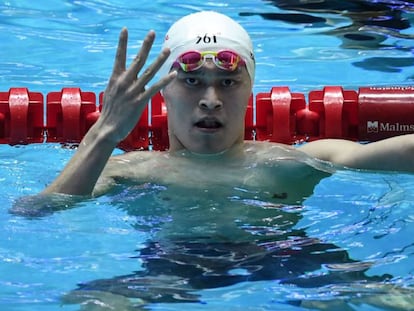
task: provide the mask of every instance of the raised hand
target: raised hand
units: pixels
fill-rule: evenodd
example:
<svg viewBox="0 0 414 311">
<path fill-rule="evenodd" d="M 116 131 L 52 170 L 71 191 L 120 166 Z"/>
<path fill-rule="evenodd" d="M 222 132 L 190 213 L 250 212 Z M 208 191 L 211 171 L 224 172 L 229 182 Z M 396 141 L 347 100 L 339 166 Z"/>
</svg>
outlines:
<svg viewBox="0 0 414 311">
<path fill-rule="evenodd" d="M 174 77 L 175 73 L 170 74 L 156 82 L 148 88 L 146 86 L 154 76 L 169 55 L 169 49 L 163 50 L 152 64 L 140 74 L 146 62 L 154 41 L 155 35 L 154 30 L 149 32 L 143 42 L 142 47 L 133 61 L 127 69 L 126 65 L 127 51 L 128 32 L 125 27 L 120 34 L 118 46 L 112 74 L 104 94 L 104 100 L 102 112 L 99 121 L 99 127 L 104 129 L 108 139 L 112 142 L 117 143 L 127 136 L 129 132 L 133 129 L 142 113 L 149 100 L 153 96 L 171 81 Z"/>
<path fill-rule="evenodd" d="M 146 62 L 156 34 L 150 30 L 144 41 L 141 49 L 130 66 L 126 69 L 126 55 L 128 35 L 128 31 L 124 28 L 121 32 L 113 71 L 104 95 L 104 101 L 101 114 L 97 121 L 86 134 L 80 143 L 77 151 L 61 173 L 41 194 L 62 193 L 73 195 L 91 195 L 98 180 L 108 160 L 117 144 L 133 129 L 137 122 L 150 98 L 164 87 L 175 77 L 177 73 L 173 72 L 162 78 L 146 89 L 146 85 L 154 76 L 169 55 L 169 50 L 163 50 L 152 64 L 139 75 Z"/>
</svg>

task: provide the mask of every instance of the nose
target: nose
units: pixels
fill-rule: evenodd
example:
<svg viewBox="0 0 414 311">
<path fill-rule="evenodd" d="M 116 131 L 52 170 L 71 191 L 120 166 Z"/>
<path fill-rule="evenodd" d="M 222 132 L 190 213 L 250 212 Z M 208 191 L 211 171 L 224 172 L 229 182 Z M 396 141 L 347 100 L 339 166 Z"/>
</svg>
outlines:
<svg viewBox="0 0 414 311">
<path fill-rule="evenodd" d="M 199 102 L 199 107 L 204 110 L 218 110 L 222 108 L 223 107 L 223 103 L 222 102 L 217 95 L 218 95 L 215 88 L 213 87 L 208 87 L 203 97 Z"/>
</svg>

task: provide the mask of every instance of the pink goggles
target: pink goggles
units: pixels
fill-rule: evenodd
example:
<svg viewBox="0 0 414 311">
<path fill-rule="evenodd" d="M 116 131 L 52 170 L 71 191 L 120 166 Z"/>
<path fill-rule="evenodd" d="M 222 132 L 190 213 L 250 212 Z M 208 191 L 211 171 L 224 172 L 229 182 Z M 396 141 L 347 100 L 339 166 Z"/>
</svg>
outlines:
<svg viewBox="0 0 414 311">
<path fill-rule="evenodd" d="M 203 51 L 203 52 L 192 50 L 193 51 L 188 51 L 180 55 L 175 61 L 172 66 L 172 68 L 181 68 L 185 72 L 189 72 L 194 71 L 202 67 L 205 63 L 207 59 L 211 59 L 218 68 L 228 71 L 234 71 L 240 66 L 244 66 L 246 63 L 239 54 L 230 50 L 221 50 L 216 52 L 210 51 Z"/>
</svg>

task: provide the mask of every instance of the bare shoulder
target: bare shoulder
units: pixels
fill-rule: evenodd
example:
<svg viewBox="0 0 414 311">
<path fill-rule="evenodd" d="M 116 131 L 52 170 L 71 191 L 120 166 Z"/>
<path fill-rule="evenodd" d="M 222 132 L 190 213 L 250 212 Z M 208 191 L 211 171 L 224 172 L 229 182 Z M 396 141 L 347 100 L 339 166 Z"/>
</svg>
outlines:
<svg viewBox="0 0 414 311">
<path fill-rule="evenodd" d="M 246 144 L 248 149 L 254 149 L 258 157 L 258 161 L 277 164 L 278 168 L 285 167 L 290 170 L 296 168 L 302 170 L 306 167 L 312 168 L 330 173 L 334 173 L 334 169 L 331 164 L 324 161 L 322 161 L 306 149 L 299 148 L 289 145 L 267 142 L 250 142 Z"/>
<path fill-rule="evenodd" d="M 113 156 L 110 158 L 109 163 L 111 163 L 115 165 L 118 164 L 127 162 L 146 161 L 150 160 L 155 156 L 153 155 L 158 153 L 159 152 L 147 151 L 131 151 L 129 152 L 125 152 L 125 153 Z"/>
<path fill-rule="evenodd" d="M 140 177 L 137 175 L 141 175 L 144 177 L 157 166 L 161 158 L 166 154 L 165 152 L 151 151 L 133 151 L 111 157 L 106 166 L 103 174 L 107 176 L 111 176 L 114 178 L 133 178 Z"/>
<path fill-rule="evenodd" d="M 158 162 L 158 158 L 162 157 L 162 152 L 134 151 L 111 157 L 107 163 L 102 173 L 95 186 L 93 193 L 95 195 L 101 195 L 111 189 L 114 185 L 127 180 L 146 181 L 151 181 L 151 172 L 153 172 Z"/>
</svg>

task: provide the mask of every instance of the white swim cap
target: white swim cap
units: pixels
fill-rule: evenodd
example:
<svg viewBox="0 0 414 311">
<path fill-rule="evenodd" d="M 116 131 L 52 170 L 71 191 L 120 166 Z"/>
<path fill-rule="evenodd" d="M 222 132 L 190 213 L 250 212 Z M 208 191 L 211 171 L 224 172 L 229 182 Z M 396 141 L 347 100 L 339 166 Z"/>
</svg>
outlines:
<svg viewBox="0 0 414 311">
<path fill-rule="evenodd" d="M 224 49 L 229 49 L 235 51 L 244 59 L 248 73 L 253 85 L 255 74 L 255 63 L 252 42 L 249 35 L 243 27 L 228 16 L 212 11 L 203 11 L 188 15 L 180 19 L 171 26 L 165 37 L 163 47 L 170 49 L 171 53 L 169 57 L 160 69 L 159 73 L 161 77 L 167 74 L 170 70 L 175 60 L 183 53 L 190 50 L 207 51 L 216 51 Z"/>
</svg>

